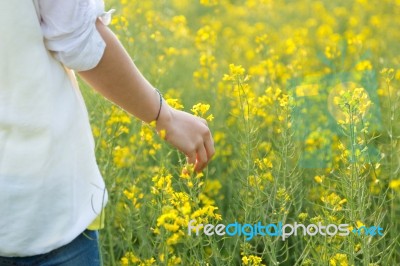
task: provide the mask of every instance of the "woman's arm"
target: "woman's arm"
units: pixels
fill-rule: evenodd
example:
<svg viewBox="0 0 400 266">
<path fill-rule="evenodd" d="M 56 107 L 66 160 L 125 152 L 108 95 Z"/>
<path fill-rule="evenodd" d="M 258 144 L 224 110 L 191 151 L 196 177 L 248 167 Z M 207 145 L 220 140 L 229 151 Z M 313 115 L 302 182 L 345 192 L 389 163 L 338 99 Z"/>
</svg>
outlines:
<svg viewBox="0 0 400 266">
<path fill-rule="evenodd" d="M 159 96 L 152 86 L 141 74 L 121 44 L 111 30 L 101 22 L 97 21 L 96 26 L 98 31 L 106 43 L 106 47 L 103 56 L 98 64 L 95 68 L 85 71 L 79 72 L 79 75 L 99 92 L 107 98 L 133 115 L 146 122 L 150 122 L 156 119 L 160 107 Z M 163 100 L 160 115 L 156 124 L 157 131 L 165 130 L 166 133 L 165 140 L 181 151 L 186 155 L 189 163 L 195 164 L 195 170 L 200 171 L 205 167 L 214 154 L 214 145 L 210 131 L 205 120 L 172 108 Z"/>
</svg>

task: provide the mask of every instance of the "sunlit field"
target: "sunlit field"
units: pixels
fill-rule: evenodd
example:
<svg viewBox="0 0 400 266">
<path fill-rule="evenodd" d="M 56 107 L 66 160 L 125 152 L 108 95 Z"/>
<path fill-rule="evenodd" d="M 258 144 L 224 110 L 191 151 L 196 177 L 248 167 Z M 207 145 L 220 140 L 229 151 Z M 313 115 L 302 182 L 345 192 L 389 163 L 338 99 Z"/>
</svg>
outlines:
<svg viewBox="0 0 400 266">
<path fill-rule="evenodd" d="M 108 0 L 107 8 L 116 8 L 111 26 L 143 74 L 161 91 L 170 105 L 206 119 L 213 133 L 216 150 L 214 159 L 203 173 L 194 173 L 184 155 L 173 149 L 157 135 L 151 125 L 141 123 L 82 84 L 96 142 L 96 155 L 109 192 L 109 201 L 105 210 L 105 227 L 100 233 L 104 265 L 316 265 L 345 266 L 349 265 L 384 266 L 400 265 L 400 153 L 400 0 L 339 0 L 335 1 L 287 0 L 178 0 L 164 1 Z M 254 226 L 269 225 L 302 224 L 295 234 L 281 237 L 279 228 L 273 226 L 257 231 Z M 215 227 L 205 225 L 248 224 L 243 230 L 231 227 L 230 234 L 218 235 Z M 204 232 L 211 228 L 213 234 Z"/>
</svg>

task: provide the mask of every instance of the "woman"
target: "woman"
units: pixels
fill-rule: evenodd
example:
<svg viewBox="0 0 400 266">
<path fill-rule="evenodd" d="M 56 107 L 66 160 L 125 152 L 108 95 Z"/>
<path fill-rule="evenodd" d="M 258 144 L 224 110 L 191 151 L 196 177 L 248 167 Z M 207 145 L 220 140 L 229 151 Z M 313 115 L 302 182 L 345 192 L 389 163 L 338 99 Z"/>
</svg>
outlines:
<svg viewBox="0 0 400 266">
<path fill-rule="evenodd" d="M 104 5 L 101 0 L 48 0 L 18 1 L 0 0 L 3 14 L 0 18 L 0 203 L 0 265 L 100 265 L 97 236 L 96 227 L 93 223 L 105 205 L 107 197 L 102 179 L 95 160 L 93 140 L 86 109 L 71 69 L 75 71 L 94 88 L 110 100 L 145 122 L 156 121 L 156 131 L 166 130 L 166 141 L 187 155 L 188 163 L 194 163 L 196 171 L 201 171 L 207 164 L 215 152 L 212 137 L 205 121 L 184 112 L 173 109 L 163 100 L 161 95 L 139 72 L 115 36 L 106 26 L 110 15 L 104 12 Z"/>
</svg>

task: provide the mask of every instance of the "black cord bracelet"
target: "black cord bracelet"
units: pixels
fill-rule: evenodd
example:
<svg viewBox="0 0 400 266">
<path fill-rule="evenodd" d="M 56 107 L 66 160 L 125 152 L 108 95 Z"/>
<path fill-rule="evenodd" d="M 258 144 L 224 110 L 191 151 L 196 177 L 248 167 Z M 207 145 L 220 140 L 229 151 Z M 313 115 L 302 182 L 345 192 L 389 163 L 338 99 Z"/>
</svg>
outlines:
<svg viewBox="0 0 400 266">
<path fill-rule="evenodd" d="M 155 121 L 158 121 L 161 111 L 163 98 L 161 92 L 157 89 L 155 89 L 159 95 L 160 103 L 159 110 L 156 118 Z"/>
</svg>

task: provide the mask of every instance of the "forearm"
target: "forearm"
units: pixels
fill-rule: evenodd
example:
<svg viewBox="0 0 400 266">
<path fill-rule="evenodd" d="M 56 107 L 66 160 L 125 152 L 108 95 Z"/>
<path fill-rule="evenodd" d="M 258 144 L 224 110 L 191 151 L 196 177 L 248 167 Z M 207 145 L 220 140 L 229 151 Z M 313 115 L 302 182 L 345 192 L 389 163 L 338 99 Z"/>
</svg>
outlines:
<svg viewBox="0 0 400 266">
<path fill-rule="evenodd" d="M 110 29 L 98 21 L 96 25 L 99 32 L 106 44 L 104 55 L 96 67 L 87 71 L 79 72 L 79 75 L 99 92 L 107 98 L 138 118 L 146 122 L 152 122 L 156 117 L 160 107 L 158 94 L 147 80 L 142 75 L 136 67 L 124 48 Z"/>
<path fill-rule="evenodd" d="M 163 103 L 160 110 L 160 96 L 147 80 L 143 77 L 132 61 L 127 53 L 115 36 L 108 28 L 98 21 L 96 25 L 99 32 L 106 44 L 104 55 L 97 66 L 91 70 L 80 72 L 79 73 L 89 84 L 107 98 L 138 118 L 146 122 L 150 122 L 156 119 L 159 111 L 161 111 L 156 126 L 157 131 L 165 130 L 165 140 L 185 154 L 189 163 L 195 164 L 196 171 L 201 171 L 207 164 L 215 152 L 212 136 L 205 120 L 194 116 L 188 113 L 176 110 L 168 106 L 166 102 Z"/>
</svg>

